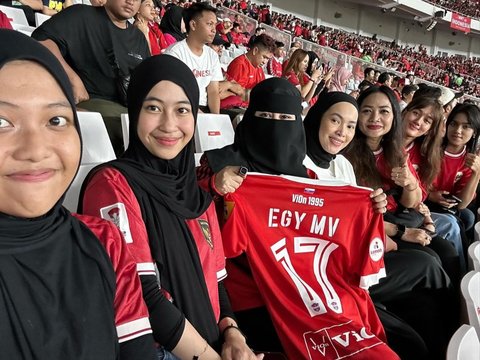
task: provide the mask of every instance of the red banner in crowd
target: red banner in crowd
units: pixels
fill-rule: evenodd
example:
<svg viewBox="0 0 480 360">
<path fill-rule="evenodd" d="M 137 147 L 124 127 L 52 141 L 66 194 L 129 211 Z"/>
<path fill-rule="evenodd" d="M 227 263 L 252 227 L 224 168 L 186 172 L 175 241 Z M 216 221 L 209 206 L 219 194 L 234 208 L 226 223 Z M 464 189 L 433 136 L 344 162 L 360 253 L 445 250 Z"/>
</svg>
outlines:
<svg viewBox="0 0 480 360">
<path fill-rule="evenodd" d="M 456 13 L 452 12 L 452 15 L 450 27 L 454 29 L 459 30 L 463 32 L 468 33 L 470 32 L 471 20 L 469 17 L 463 16 Z"/>
</svg>

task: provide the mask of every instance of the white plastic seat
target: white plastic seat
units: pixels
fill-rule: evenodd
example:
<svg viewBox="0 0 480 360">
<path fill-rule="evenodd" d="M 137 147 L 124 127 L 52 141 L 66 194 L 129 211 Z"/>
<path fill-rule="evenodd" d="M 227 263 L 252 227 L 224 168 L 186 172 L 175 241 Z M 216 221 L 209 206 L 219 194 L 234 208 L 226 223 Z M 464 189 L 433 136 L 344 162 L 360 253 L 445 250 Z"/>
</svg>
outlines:
<svg viewBox="0 0 480 360">
<path fill-rule="evenodd" d="M 474 241 L 480 241 L 480 221 L 476 223 L 474 227 Z M 479 209 L 480 211 L 480 208 Z"/>
<path fill-rule="evenodd" d="M 122 134 L 124 146 L 125 151 L 128 147 L 129 143 L 129 118 L 128 114 L 121 114 L 121 120 Z"/>
<path fill-rule="evenodd" d="M 81 162 L 79 170 L 72 184 L 67 192 L 63 205 L 68 209 L 73 212 L 77 211 L 78 200 L 81 187 L 86 176 L 91 169 L 98 165 L 116 158 L 109 136 L 102 117 L 100 113 L 90 112 L 78 112 L 78 116 L 83 142 L 83 148 Z"/>
<path fill-rule="evenodd" d="M 194 154 L 195 158 L 195 165 L 196 167 L 200 166 L 200 160 L 203 154 L 204 153 L 196 153 Z"/>
<path fill-rule="evenodd" d="M 24 12 L 21 8 L 9 7 L 0 5 L 0 11 L 2 11 L 7 17 L 10 21 L 12 25 L 12 27 L 16 30 L 15 26 L 13 25 L 25 26 L 29 26 L 26 16 Z"/>
<path fill-rule="evenodd" d="M 464 324 L 456 331 L 450 340 L 447 350 L 446 360 L 478 360 L 480 356 L 480 343 L 475 330 L 472 326 Z"/>
<path fill-rule="evenodd" d="M 480 241 L 475 241 L 469 246 L 468 251 L 468 265 L 470 270 L 480 271 Z"/>
<path fill-rule="evenodd" d="M 39 27 L 42 23 L 51 18 L 51 16 L 49 15 L 44 14 L 39 12 L 35 12 L 35 21 L 36 27 Z"/>
<path fill-rule="evenodd" d="M 201 113 L 203 114 L 198 114 L 195 132 L 195 148 L 196 153 L 201 153 L 205 151 L 224 147 L 224 146 L 232 144 L 234 140 L 234 130 L 229 116 L 224 114 L 217 114 Z"/>
<path fill-rule="evenodd" d="M 461 290 L 463 298 L 464 299 L 468 317 L 468 323 L 474 327 L 478 334 L 480 334 L 480 271 L 471 271 L 462 278 L 461 285 Z"/>
</svg>

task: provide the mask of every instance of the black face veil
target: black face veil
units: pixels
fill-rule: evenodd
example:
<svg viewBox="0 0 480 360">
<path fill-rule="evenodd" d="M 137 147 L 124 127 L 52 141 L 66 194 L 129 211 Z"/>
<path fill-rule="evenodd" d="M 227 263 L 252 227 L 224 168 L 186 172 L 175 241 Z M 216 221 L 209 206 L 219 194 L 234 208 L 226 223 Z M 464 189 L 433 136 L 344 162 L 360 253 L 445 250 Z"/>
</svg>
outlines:
<svg viewBox="0 0 480 360">
<path fill-rule="evenodd" d="M 300 93 L 288 80 L 277 78 L 270 78 L 256 85 L 251 92 L 249 106 L 241 122 L 236 129 L 234 144 L 221 149 L 206 152 L 209 163 L 213 170 L 217 172 L 227 165 L 242 165 L 248 167 L 249 171 L 253 171 L 270 174 L 281 174 L 307 177 L 306 169 L 302 165 L 306 153 L 305 140 L 301 114 L 302 110 Z M 294 115 L 296 120 L 276 120 L 257 116 L 256 112 L 268 112 Z"/>
</svg>

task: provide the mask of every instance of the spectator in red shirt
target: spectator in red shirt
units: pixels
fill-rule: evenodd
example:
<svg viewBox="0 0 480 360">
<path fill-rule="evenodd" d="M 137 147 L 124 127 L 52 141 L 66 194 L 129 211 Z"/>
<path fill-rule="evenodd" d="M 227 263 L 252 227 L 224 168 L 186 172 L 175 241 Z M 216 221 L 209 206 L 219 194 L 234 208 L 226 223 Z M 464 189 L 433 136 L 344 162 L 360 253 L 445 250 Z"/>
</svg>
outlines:
<svg viewBox="0 0 480 360">
<path fill-rule="evenodd" d="M 142 0 L 139 11 L 135 16 L 135 20 L 134 25 L 144 34 L 149 45 L 150 51 L 152 55 L 156 55 L 160 54 L 162 50 L 167 48 L 168 46 L 163 34 L 156 23 L 154 21 L 156 14 L 152 0 Z"/>
<path fill-rule="evenodd" d="M 281 42 L 277 41 L 275 43 L 275 49 L 273 55 L 270 59 L 267 64 L 267 73 L 270 75 L 277 77 L 281 77 L 282 75 L 282 66 L 283 60 L 286 54 L 285 47 L 284 49 L 285 44 Z"/>
<path fill-rule="evenodd" d="M 239 22 L 235 22 L 234 21 L 232 30 L 230 32 L 232 39 L 232 43 L 236 45 L 243 45 L 246 41 L 245 37 L 242 32 L 242 27 Z"/>
<path fill-rule="evenodd" d="M 317 86 L 322 79 L 322 70 L 318 69 L 314 70 L 310 77 L 306 72 L 309 60 L 309 57 L 307 52 L 301 49 L 297 49 L 291 56 L 287 65 L 283 73 L 283 76 L 299 89 L 304 100 L 304 101 L 309 102 L 313 98 Z"/>
<path fill-rule="evenodd" d="M 256 37 L 256 38 L 248 52 L 234 59 L 227 68 L 227 81 L 234 81 L 247 90 L 251 89 L 260 82 L 266 78 L 262 68 L 272 56 L 275 49 L 275 41 L 269 36 L 265 34 Z M 231 96 L 221 101 L 221 109 L 227 109 L 233 107 L 244 107 L 248 106 L 249 91 L 247 91 L 243 99 L 238 96 Z"/>
</svg>

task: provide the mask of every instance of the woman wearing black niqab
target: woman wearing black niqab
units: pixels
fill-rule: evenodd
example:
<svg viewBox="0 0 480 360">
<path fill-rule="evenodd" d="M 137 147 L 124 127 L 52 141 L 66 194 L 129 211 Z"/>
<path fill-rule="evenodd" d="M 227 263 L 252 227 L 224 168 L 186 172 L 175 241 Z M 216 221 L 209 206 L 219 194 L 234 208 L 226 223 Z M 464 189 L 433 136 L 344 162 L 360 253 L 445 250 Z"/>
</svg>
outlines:
<svg viewBox="0 0 480 360">
<path fill-rule="evenodd" d="M 247 167 L 249 171 L 259 172 L 269 174 L 284 174 L 303 177 L 307 176 L 306 169 L 301 165 L 306 153 L 304 132 L 302 127 L 301 108 L 301 99 L 299 91 L 285 79 L 277 78 L 271 78 L 261 82 L 252 89 L 249 106 L 236 130 L 234 143 L 221 149 L 206 151 L 205 155 L 212 170 L 216 173 L 230 165 Z M 275 121 L 270 117 L 274 113 L 291 115 L 289 120 Z"/>
<path fill-rule="evenodd" d="M 196 181 L 194 160 L 193 135 L 199 100 L 198 85 L 191 71 L 183 62 L 169 55 L 160 55 L 148 59 L 139 65 L 132 76 L 128 91 L 130 143 L 128 149 L 121 158 L 93 170 L 86 180 L 81 196 L 84 213 L 105 215 L 103 211 L 121 204 L 118 226 L 127 234 L 128 245 L 136 259 L 138 271 L 142 281 L 144 298 L 148 306 L 155 339 L 174 355 L 187 359 L 201 355 L 201 359 L 219 359 L 222 331 L 225 339 L 222 352 L 239 351 L 246 353 L 248 359 L 256 359 L 238 329 L 229 308 L 229 301 L 221 281 L 225 275 L 223 249 L 214 207 L 209 194 L 200 189 Z"/>
<path fill-rule="evenodd" d="M 223 195 L 235 191 L 243 181 L 243 176 L 238 173 L 240 167 L 245 167 L 250 172 L 257 172 L 276 175 L 289 175 L 308 178 L 307 170 L 302 164 L 306 154 L 305 136 L 302 121 L 302 100 L 299 90 L 286 79 L 270 78 L 259 83 L 252 89 L 249 105 L 242 120 L 236 129 L 234 143 L 223 148 L 205 152 L 201 160 L 201 166 L 197 170 L 197 176 L 202 187 L 211 191 L 213 196 Z M 246 256 L 242 255 L 226 262 L 229 275 L 226 281 L 227 288 L 231 296 L 233 309 L 242 328 L 246 333 L 254 347 L 270 351 L 284 351 L 274 329 L 270 317 L 253 279 Z M 219 208 L 223 208 L 222 198 L 218 201 Z"/>
<path fill-rule="evenodd" d="M 15 359 L 118 359 L 152 359 L 154 347 L 146 309 L 142 302 L 140 284 L 136 278 L 134 264 L 123 249 L 121 237 L 117 229 L 107 222 L 89 217 L 74 217 L 62 205 L 64 196 L 78 169 L 81 151 L 81 139 L 71 86 L 60 64 L 46 48 L 23 34 L 8 30 L 0 30 L 0 136 L 0 339 L 2 358 Z M 123 325 L 127 327 L 137 324 L 135 332 L 121 330 Z"/>
</svg>

